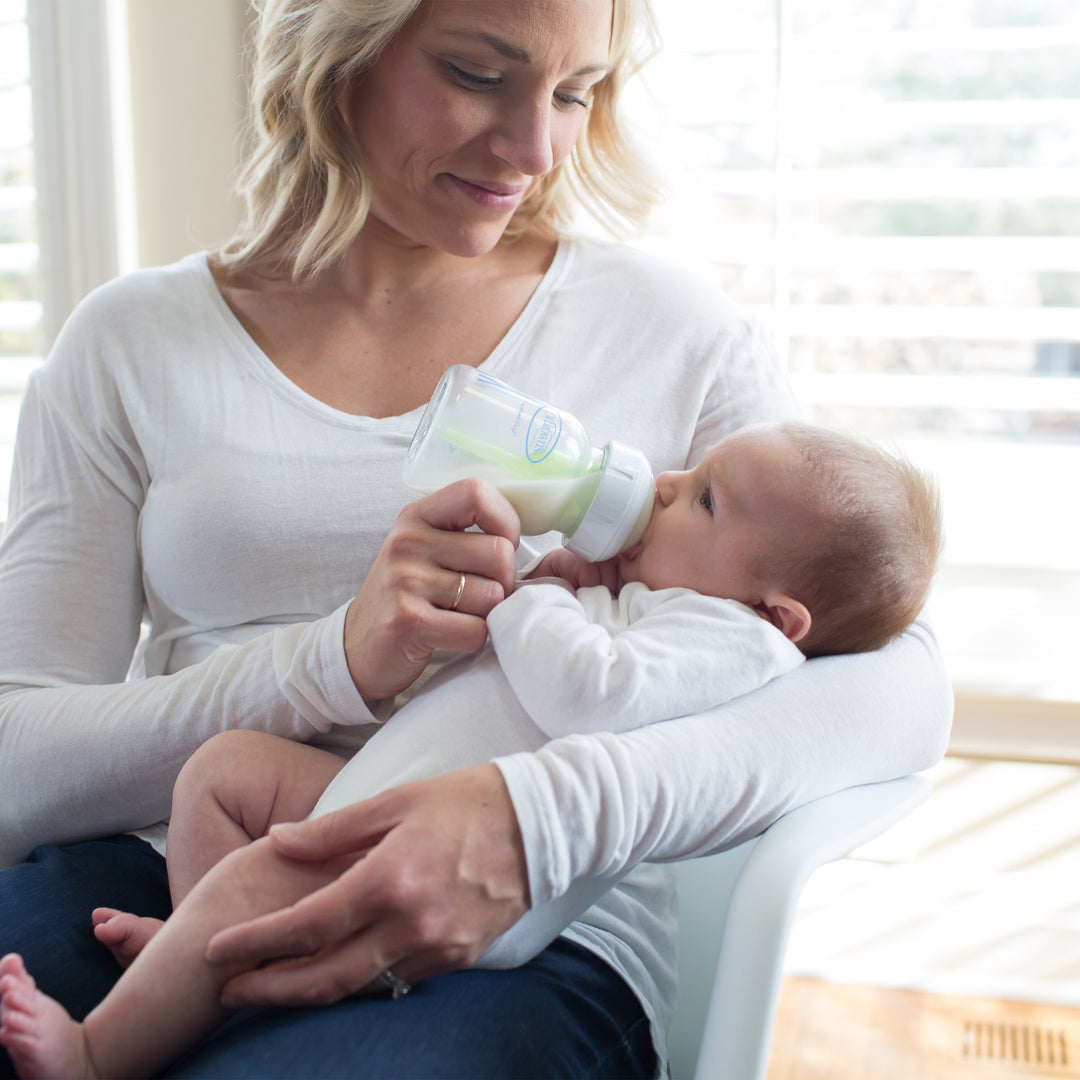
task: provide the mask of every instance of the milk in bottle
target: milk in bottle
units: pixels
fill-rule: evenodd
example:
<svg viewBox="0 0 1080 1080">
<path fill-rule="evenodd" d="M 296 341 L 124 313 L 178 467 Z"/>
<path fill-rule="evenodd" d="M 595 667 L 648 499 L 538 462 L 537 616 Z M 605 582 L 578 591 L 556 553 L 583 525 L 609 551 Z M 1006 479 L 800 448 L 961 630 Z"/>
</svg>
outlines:
<svg viewBox="0 0 1080 1080">
<path fill-rule="evenodd" d="M 640 540 L 651 513 L 654 491 L 652 469 L 641 451 L 613 442 L 595 448 L 580 422 L 568 413 L 531 398 L 467 365 L 454 365 L 446 371 L 425 410 L 408 451 L 403 472 L 405 483 L 426 494 L 462 478 L 485 479 L 498 488 L 518 511 L 524 535 L 538 535 L 555 529 L 563 533 L 563 544 L 591 562 L 610 558 Z"/>
</svg>

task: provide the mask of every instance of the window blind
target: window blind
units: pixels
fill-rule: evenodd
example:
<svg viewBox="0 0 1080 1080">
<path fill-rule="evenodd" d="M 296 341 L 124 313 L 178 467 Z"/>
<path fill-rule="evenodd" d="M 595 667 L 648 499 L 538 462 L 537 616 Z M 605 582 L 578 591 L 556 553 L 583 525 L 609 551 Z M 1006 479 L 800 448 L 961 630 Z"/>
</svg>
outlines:
<svg viewBox="0 0 1080 1080">
<path fill-rule="evenodd" d="M 33 155 L 33 133 L 26 0 L 0 0 L 0 209 L 0 523 L 6 518 L 7 483 L 19 403 L 28 372 L 40 361 L 42 310 L 39 292 L 39 249 L 36 222 L 36 194 Z"/>
<path fill-rule="evenodd" d="M 1063 0 L 758 0 L 719 6 L 708 0 L 665 0 L 655 5 L 665 48 L 646 74 L 632 113 L 666 170 L 674 194 L 644 245 L 699 266 L 769 327 L 811 418 L 893 443 L 939 475 L 946 503 L 947 563 L 934 596 L 935 616 L 958 693 L 1080 701 L 1067 609 L 1080 595 L 1080 8 Z"/>
</svg>

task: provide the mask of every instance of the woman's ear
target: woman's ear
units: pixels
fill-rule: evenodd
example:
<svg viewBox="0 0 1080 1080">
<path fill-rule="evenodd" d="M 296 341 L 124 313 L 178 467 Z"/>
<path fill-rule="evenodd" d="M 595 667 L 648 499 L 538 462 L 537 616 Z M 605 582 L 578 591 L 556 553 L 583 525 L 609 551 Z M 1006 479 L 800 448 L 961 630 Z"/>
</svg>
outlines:
<svg viewBox="0 0 1080 1080">
<path fill-rule="evenodd" d="M 811 614 L 804 604 L 787 594 L 776 591 L 769 591 L 755 607 L 759 612 L 781 630 L 784 635 L 793 643 L 797 643 L 808 634 L 811 624 Z"/>
</svg>

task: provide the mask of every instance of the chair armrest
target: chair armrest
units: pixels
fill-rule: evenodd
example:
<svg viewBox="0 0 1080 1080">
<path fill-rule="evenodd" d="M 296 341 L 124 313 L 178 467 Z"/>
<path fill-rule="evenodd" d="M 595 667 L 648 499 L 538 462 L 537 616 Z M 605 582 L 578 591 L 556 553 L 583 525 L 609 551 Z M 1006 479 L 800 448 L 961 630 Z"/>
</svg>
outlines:
<svg viewBox="0 0 1080 1080">
<path fill-rule="evenodd" d="M 726 915 L 695 1075 L 702 1080 L 724 1077 L 733 1080 L 765 1080 L 785 952 L 798 899 L 809 877 L 820 866 L 847 855 L 903 818 L 929 795 L 930 781 L 920 774 L 852 788 L 813 801 L 786 814 L 756 839 L 735 881 Z"/>
</svg>

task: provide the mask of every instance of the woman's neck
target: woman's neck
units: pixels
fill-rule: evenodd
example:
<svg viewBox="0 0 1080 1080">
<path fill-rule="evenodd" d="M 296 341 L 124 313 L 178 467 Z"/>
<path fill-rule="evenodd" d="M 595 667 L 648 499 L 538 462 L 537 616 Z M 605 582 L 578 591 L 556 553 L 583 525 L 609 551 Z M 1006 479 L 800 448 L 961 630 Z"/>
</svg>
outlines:
<svg viewBox="0 0 1080 1080">
<path fill-rule="evenodd" d="M 473 257 L 464 257 L 406 241 L 396 233 L 389 235 L 373 222 L 356 239 L 336 266 L 320 276 L 319 284 L 339 291 L 362 305 L 373 303 L 380 306 L 389 296 L 405 301 L 411 296 L 428 296 L 444 292 L 447 288 L 468 289 L 484 287 L 507 278 L 541 278 L 554 257 L 556 243 L 530 234 L 502 241 L 487 253 Z"/>
<path fill-rule="evenodd" d="M 418 248 L 396 247 L 358 240 L 336 266 L 303 285 L 263 278 L 253 273 L 230 274 L 214 266 L 214 275 L 224 299 L 254 341 L 282 372 L 308 394 L 344 412 L 377 417 L 403 414 L 426 402 L 443 371 L 452 363 L 481 364 L 499 343 L 529 302 L 555 254 L 555 243 L 525 235 L 473 260 Z"/>
</svg>

